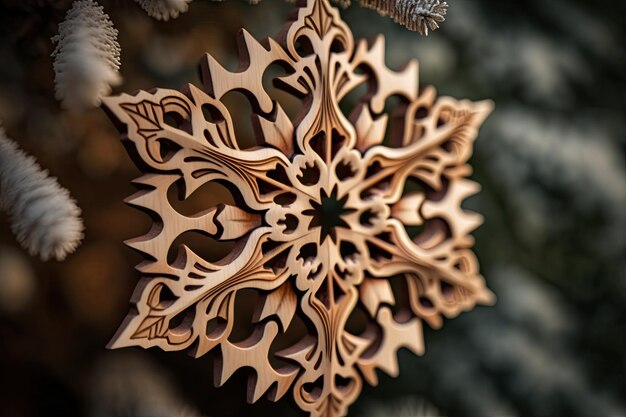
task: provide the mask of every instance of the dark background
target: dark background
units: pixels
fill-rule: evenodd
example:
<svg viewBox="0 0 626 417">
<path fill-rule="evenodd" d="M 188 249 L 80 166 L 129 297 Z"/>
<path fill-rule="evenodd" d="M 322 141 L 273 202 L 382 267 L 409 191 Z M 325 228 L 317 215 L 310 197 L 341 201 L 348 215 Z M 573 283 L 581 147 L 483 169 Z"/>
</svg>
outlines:
<svg viewBox="0 0 626 417">
<path fill-rule="evenodd" d="M 400 352 L 401 376 L 396 379 L 382 377 L 379 387 L 366 388 L 350 413 L 359 416 L 626 416 L 626 105 L 625 2 L 609 0 L 589 1 L 541 0 L 521 1 L 451 0 L 447 21 L 429 37 L 421 37 L 355 4 L 342 14 L 358 38 L 386 33 L 388 66 L 396 68 L 412 56 L 420 59 L 420 83 L 436 85 L 440 94 L 472 99 L 493 98 L 497 107 L 482 129 L 471 164 L 484 190 L 465 205 L 485 215 L 486 223 L 475 232 L 482 271 L 499 300 L 495 307 L 481 308 L 446 322 L 442 330 L 425 330 L 426 353 L 422 358 Z M 285 401 L 275 405 L 264 400 L 253 407 L 245 405 L 245 374 L 237 373 L 222 389 L 213 389 L 211 358 L 193 360 L 184 354 L 128 349 L 113 352 L 103 349 L 128 310 L 128 300 L 138 277 L 132 268 L 141 258 L 121 243 L 148 230 L 148 218 L 121 203 L 134 190 L 129 181 L 139 175 L 120 144 L 116 130 L 99 108 L 75 115 L 61 109 L 54 99 L 51 39 L 71 2 L 66 1 L 0 1 L 0 121 L 11 136 L 69 189 L 83 210 L 87 236 L 81 248 L 64 262 L 43 263 L 26 255 L 15 243 L 4 217 L 0 217 L 0 414 L 8 416 L 297 416 Z M 219 3 L 197 0 L 176 20 L 158 23 L 129 1 L 101 1 L 120 33 L 123 83 L 116 92 L 198 83 L 196 64 L 206 50 L 231 69 L 237 65 L 235 33 L 244 26 L 259 39 L 276 34 L 292 5 L 272 0 L 253 6 L 234 1 Z"/>
</svg>

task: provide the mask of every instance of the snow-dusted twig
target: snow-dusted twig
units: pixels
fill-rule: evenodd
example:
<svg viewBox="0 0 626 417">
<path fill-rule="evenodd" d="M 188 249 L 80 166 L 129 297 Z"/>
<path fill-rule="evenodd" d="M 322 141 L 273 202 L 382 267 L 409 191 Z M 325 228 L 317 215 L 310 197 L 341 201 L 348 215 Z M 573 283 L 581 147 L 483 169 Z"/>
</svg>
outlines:
<svg viewBox="0 0 626 417">
<path fill-rule="evenodd" d="M 396 22 L 401 24 L 410 30 L 415 31 L 423 35 L 428 35 L 429 31 L 432 31 L 438 28 L 440 23 L 444 21 L 448 6 L 445 1 L 435 0 L 360 0 L 360 4 L 364 7 L 376 10 L 383 16 L 390 16 Z"/>
<path fill-rule="evenodd" d="M 121 77 L 119 73 L 120 63 L 120 48 L 117 38 L 118 31 L 114 27 L 109 17 L 94 0 L 78 0 L 73 3 L 64 20 L 59 26 L 59 34 L 51 39 L 57 45 L 52 54 L 54 58 L 55 84 L 55 91 L 57 99 L 62 100 L 64 107 L 74 110 L 80 110 L 99 105 L 103 96 L 110 94 L 112 87 L 121 83 Z"/>
<path fill-rule="evenodd" d="M 20 244 L 32 255 L 39 255 L 43 261 L 53 257 L 61 261 L 78 246 L 83 236 L 83 225 L 80 215 L 80 210 L 70 196 L 68 191 L 60 186 L 54 178 L 49 177 L 47 171 L 42 170 L 33 158 L 22 152 L 13 141 L 6 137 L 4 132 L 0 127 L 0 209 L 9 215 L 12 230 Z"/>
<path fill-rule="evenodd" d="M 188 11 L 188 3 L 192 0 L 134 0 L 145 10 L 147 14 L 156 19 L 166 21 L 172 18 L 176 18 L 181 13 Z"/>
</svg>

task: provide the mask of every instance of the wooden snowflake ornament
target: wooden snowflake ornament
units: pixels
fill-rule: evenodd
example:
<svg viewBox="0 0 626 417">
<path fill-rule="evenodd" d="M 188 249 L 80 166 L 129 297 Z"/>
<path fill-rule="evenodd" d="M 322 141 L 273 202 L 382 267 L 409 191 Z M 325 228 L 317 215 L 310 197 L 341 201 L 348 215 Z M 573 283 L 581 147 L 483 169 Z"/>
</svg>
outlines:
<svg viewBox="0 0 626 417">
<path fill-rule="evenodd" d="M 241 64 L 236 72 L 227 71 L 208 54 L 202 63 L 203 89 L 189 84 L 182 92 L 162 89 L 107 98 L 104 105 L 117 124 L 138 166 L 147 173 L 136 182 L 141 189 L 128 203 L 150 213 L 155 223 L 149 233 L 128 243 L 147 257 L 138 268 L 143 276 L 133 296 L 134 307 L 111 342 L 113 348 L 128 346 L 157 347 L 167 351 L 188 349 L 195 357 L 216 351 L 216 379 L 219 386 L 241 367 L 251 368 L 247 399 L 253 403 L 266 393 L 272 401 L 290 393 L 299 408 L 314 417 L 343 416 L 360 393 L 363 381 L 377 385 L 377 369 L 398 375 L 397 350 L 402 347 L 423 354 L 422 321 L 438 329 L 444 317 L 453 317 L 477 304 L 491 304 L 493 297 L 479 274 L 470 232 L 481 223 L 481 216 L 461 210 L 461 200 L 478 191 L 478 185 L 464 178 L 472 172 L 467 164 L 478 128 L 491 110 L 492 103 L 437 98 L 433 87 L 418 90 L 416 61 L 397 72 L 385 68 L 383 36 L 371 42 L 353 40 L 351 31 L 326 0 L 307 0 L 276 38 L 259 43 L 243 30 L 239 40 Z M 237 206 L 221 204 L 191 216 L 180 213 L 168 199 L 168 188 L 182 183 L 185 200 L 209 182 L 220 182 L 233 193 Z M 220 261 L 210 262 L 182 244 L 175 259 L 167 259 L 176 238 L 189 231 L 198 231 L 220 241 L 235 241 L 232 251 Z M 222 97 L 232 91 L 243 92 L 252 106 L 257 146 L 244 148 Z M 288 74 L 274 79 L 276 85 L 303 102 L 294 121 L 262 85 L 266 69 L 277 62 Z M 231 336 L 240 326 L 235 300 L 250 289 L 259 293 L 250 333 L 241 341 Z M 338 104 L 361 84 L 370 88 L 346 115 Z M 385 111 L 392 96 L 401 100 L 389 115 Z"/>
</svg>

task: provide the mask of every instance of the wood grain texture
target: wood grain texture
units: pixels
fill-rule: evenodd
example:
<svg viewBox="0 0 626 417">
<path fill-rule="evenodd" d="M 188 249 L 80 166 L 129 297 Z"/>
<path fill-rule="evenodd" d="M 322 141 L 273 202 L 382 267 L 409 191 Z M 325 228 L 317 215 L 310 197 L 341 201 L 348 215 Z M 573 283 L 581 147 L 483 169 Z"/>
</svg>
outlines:
<svg viewBox="0 0 626 417">
<path fill-rule="evenodd" d="M 126 346 L 157 347 L 167 351 L 188 350 L 197 357 L 216 351 L 216 384 L 221 385 L 242 366 L 251 369 L 247 400 L 254 402 L 266 393 L 272 401 L 290 393 L 298 407 L 312 417 L 342 417 L 361 392 L 363 382 L 378 384 L 377 370 L 398 375 L 397 350 L 402 347 L 423 354 L 422 323 L 439 328 L 444 317 L 452 317 L 479 304 L 490 304 L 494 298 L 480 276 L 469 233 L 481 223 L 481 216 L 461 210 L 462 199 L 479 191 L 477 184 L 465 178 L 472 172 L 468 163 L 478 128 L 492 109 L 492 103 L 438 98 L 433 88 L 418 89 L 417 61 L 412 61 L 398 72 L 384 66 L 384 37 L 355 42 L 348 27 L 326 0 L 304 2 L 276 38 L 258 42 L 244 30 L 239 37 L 240 67 L 229 72 L 207 54 L 201 64 L 203 88 L 188 85 L 181 91 L 160 89 L 106 98 L 104 106 L 119 128 L 136 163 L 146 174 L 135 182 L 141 190 L 127 202 L 151 215 L 155 223 L 146 235 L 127 242 L 147 259 L 137 267 L 143 276 L 131 300 L 134 307 L 111 342 L 112 349 Z M 184 201 L 211 181 L 225 185 L 236 197 L 237 205 L 218 204 L 194 215 L 184 215 L 169 201 L 168 190 L 178 183 Z M 223 97 L 233 91 L 242 92 L 252 106 L 256 146 L 243 147 Z M 235 242 L 224 258 L 211 262 L 182 244 L 174 258 L 167 258 L 177 238 L 189 231 L 198 231 L 218 241 Z M 292 119 L 262 84 L 267 68 L 278 63 L 286 73 L 274 79 L 275 85 L 302 101 L 299 113 Z M 235 304 L 238 299 L 255 305 L 251 323 L 242 323 Z M 369 87 L 346 112 L 342 99 L 361 86 Z M 244 326 L 250 330 L 244 337 L 233 336 Z M 390 97 L 400 102 L 389 112 Z M 259 298 L 245 298 L 250 290 Z"/>
</svg>

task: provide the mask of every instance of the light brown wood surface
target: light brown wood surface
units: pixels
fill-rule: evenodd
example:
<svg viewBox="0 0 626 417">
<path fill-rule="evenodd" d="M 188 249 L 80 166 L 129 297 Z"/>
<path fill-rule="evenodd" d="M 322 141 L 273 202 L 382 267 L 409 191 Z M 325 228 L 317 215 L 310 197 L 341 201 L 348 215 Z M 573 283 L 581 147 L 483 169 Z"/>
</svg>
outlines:
<svg viewBox="0 0 626 417">
<path fill-rule="evenodd" d="M 239 36 L 240 67 L 231 73 L 207 54 L 201 63 L 203 87 L 187 86 L 181 91 L 158 89 L 106 98 L 105 107 L 118 126 L 134 160 L 146 174 L 135 182 L 141 190 L 127 202 L 151 215 L 154 223 L 150 232 L 127 243 L 145 255 L 145 261 L 137 267 L 143 276 L 131 300 L 134 306 L 109 346 L 115 348 L 128 346 L 157 347 L 169 351 L 188 350 L 196 357 L 215 352 L 217 385 L 223 384 L 237 369 L 249 368 L 248 400 L 254 402 L 265 394 L 274 401 L 289 393 L 299 408 L 312 417 L 342 417 L 358 396 L 364 382 L 378 384 L 377 369 L 394 376 L 398 374 L 397 350 L 402 347 L 423 354 L 422 322 L 438 329 L 444 317 L 453 317 L 477 304 L 491 304 L 493 296 L 480 276 L 469 233 L 481 223 L 481 216 L 461 210 L 461 201 L 479 190 L 477 184 L 465 178 L 472 172 L 468 163 L 478 128 L 492 109 L 492 103 L 439 98 L 432 87 L 419 89 L 416 60 L 395 72 L 384 65 L 384 39 L 354 41 L 350 30 L 327 0 L 311 0 L 302 5 L 276 38 L 259 43 L 245 30 Z M 219 204 L 192 215 L 182 214 L 168 198 L 168 189 L 180 184 L 184 201 L 212 181 L 225 185 L 232 193 L 237 204 Z M 198 231 L 218 241 L 235 241 L 228 255 L 216 261 L 207 260 L 183 244 L 173 259 L 167 257 L 177 239 L 188 231 Z M 223 97 L 234 90 L 243 93 L 252 106 L 256 146 L 244 147 L 232 119 Z M 293 119 L 264 85 L 264 76 L 271 64 L 279 64 L 286 74 L 273 79 L 276 85 L 301 101 L 299 113 Z M 255 304 L 251 323 L 242 323 L 236 301 Z M 362 86 L 368 87 L 355 102 L 342 99 Z M 250 331 L 243 338 L 232 336 L 243 326 Z M 245 298 L 251 289 L 259 298 Z"/>
</svg>

